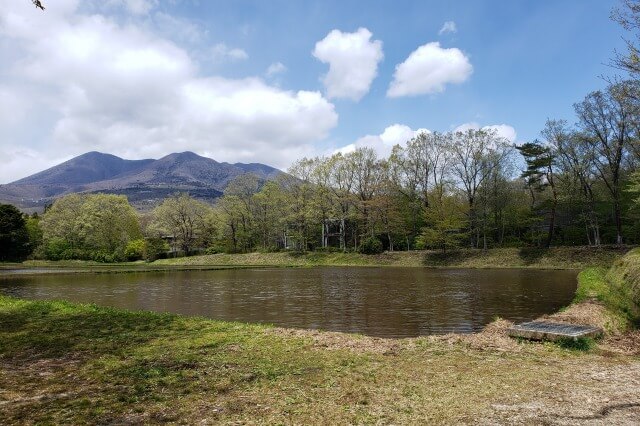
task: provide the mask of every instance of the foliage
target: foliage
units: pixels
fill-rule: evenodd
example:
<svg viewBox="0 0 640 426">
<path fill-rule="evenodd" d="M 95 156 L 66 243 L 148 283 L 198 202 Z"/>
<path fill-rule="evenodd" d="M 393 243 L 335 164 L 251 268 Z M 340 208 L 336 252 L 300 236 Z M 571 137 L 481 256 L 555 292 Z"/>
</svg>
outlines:
<svg viewBox="0 0 640 426">
<path fill-rule="evenodd" d="M 187 255 L 195 248 L 200 240 L 204 237 L 205 225 L 205 219 L 211 208 L 206 204 L 196 200 L 185 193 L 180 193 L 165 199 L 153 212 L 153 219 L 156 226 L 156 237 L 167 236 L 172 238 L 176 247 L 180 249 Z"/>
<path fill-rule="evenodd" d="M 147 249 L 146 247 L 146 243 L 144 239 L 137 239 L 135 240 L 129 241 L 124 251 L 125 259 L 131 261 L 144 259 L 143 258 Z"/>
<path fill-rule="evenodd" d="M 138 215 L 128 202 L 125 196 L 105 194 L 72 194 L 56 200 L 43 216 L 40 222 L 45 256 L 51 260 L 70 259 L 89 259 L 104 262 L 125 261 L 125 249 L 130 241 L 141 238 L 141 233 Z"/>
<path fill-rule="evenodd" d="M 369 236 L 361 241 L 359 248 L 359 252 L 363 254 L 373 255 L 374 254 L 379 254 L 383 252 L 383 245 L 381 241 L 377 237 Z"/>
<path fill-rule="evenodd" d="M 465 229 L 467 222 L 461 208 L 460 204 L 455 199 L 447 197 L 433 203 L 424 211 L 425 224 L 418 239 L 418 247 L 423 248 L 435 248 L 440 249 L 444 252 L 460 247 L 466 236 Z"/>
<path fill-rule="evenodd" d="M 31 251 L 31 247 L 29 243 L 29 232 L 24 218 L 22 214 L 18 209 L 11 205 L 5 204 L 0 204 L 0 261 L 19 260 L 24 259 Z"/>
<path fill-rule="evenodd" d="M 159 237 L 146 237 L 144 240 L 144 252 L 143 257 L 145 261 L 151 262 L 164 257 L 167 251 L 168 252 L 170 247 L 166 241 Z"/>
</svg>

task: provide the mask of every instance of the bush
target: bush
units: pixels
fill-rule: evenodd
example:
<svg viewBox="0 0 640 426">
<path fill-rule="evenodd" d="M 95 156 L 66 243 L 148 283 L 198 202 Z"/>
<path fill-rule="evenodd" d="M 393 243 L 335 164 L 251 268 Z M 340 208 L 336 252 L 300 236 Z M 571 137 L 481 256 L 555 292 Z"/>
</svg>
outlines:
<svg viewBox="0 0 640 426">
<path fill-rule="evenodd" d="M 327 246 L 329 247 L 319 247 L 315 249 L 316 252 L 327 253 L 335 253 L 342 252 L 343 250 L 337 247 Z"/>
<path fill-rule="evenodd" d="M 129 242 L 126 247 L 124 251 L 124 257 L 130 261 L 139 260 L 143 258 L 145 253 L 146 247 L 145 240 L 141 239 L 137 239 Z"/>
<path fill-rule="evenodd" d="M 360 253 L 370 255 L 375 254 L 379 254 L 383 252 L 383 244 L 378 238 L 374 237 L 368 237 L 361 242 L 359 249 Z"/>
<path fill-rule="evenodd" d="M 157 259 L 166 257 L 166 254 L 169 249 L 168 243 L 161 238 L 150 237 L 145 239 L 145 249 L 143 257 L 145 261 L 150 262 L 154 261 Z"/>
<path fill-rule="evenodd" d="M 47 242 L 44 252 L 46 258 L 50 260 L 60 260 L 67 259 L 70 254 L 71 250 L 70 245 L 64 240 L 60 238 L 53 238 Z"/>
</svg>

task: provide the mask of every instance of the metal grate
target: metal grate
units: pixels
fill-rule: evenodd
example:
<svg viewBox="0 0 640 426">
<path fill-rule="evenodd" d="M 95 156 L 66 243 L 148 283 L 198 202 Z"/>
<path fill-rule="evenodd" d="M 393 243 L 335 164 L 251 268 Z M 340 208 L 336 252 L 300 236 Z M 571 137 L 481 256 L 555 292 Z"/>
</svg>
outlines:
<svg viewBox="0 0 640 426">
<path fill-rule="evenodd" d="M 575 339 L 583 337 L 597 337 L 603 334 L 602 328 L 586 325 L 579 325 L 541 321 L 533 321 L 513 326 L 507 330 L 511 337 L 518 337 L 535 340 L 549 340 L 553 341 L 564 338 Z"/>
</svg>

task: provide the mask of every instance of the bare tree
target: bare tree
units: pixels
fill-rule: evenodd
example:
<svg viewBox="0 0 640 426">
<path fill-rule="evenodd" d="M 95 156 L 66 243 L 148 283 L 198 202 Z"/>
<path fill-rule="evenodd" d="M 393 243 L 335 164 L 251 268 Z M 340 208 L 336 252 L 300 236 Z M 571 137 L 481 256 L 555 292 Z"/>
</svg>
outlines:
<svg viewBox="0 0 640 426">
<path fill-rule="evenodd" d="M 635 75 L 640 74 L 640 52 L 638 49 L 638 44 L 640 41 L 640 33 L 637 31 L 640 30 L 640 0 L 622 0 L 622 7 L 614 8 L 610 17 L 622 26 L 626 31 L 635 32 L 633 39 L 624 39 L 628 50 L 624 53 L 615 51 L 615 55 L 612 61 L 612 65 L 617 68 Z"/>
<path fill-rule="evenodd" d="M 565 178 L 576 180 L 579 184 L 581 194 L 585 201 L 583 213 L 587 229 L 587 239 L 589 243 L 597 246 L 601 245 L 599 221 L 596 210 L 596 200 L 593 187 L 596 180 L 597 171 L 594 166 L 594 153 L 590 145 L 582 143 L 583 138 L 575 132 L 569 129 L 565 120 L 547 120 L 545 127 L 541 133 L 548 143 L 553 146 L 557 154 L 557 160 Z"/>
<path fill-rule="evenodd" d="M 462 187 L 467 199 L 469 220 L 471 247 L 478 247 L 479 231 L 476 219 L 476 203 L 479 189 L 495 168 L 499 167 L 508 154 L 507 143 L 503 138 L 498 137 L 494 131 L 471 129 L 465 132 L 458 132 L 454 135 L 451 147 L 451 173 Z"/>
<path fill-rule="evenodd" d="M 631 146 L 633 122 L 636 118 L 637 113 L 635 104 L 629 95 L 630 91 L 636 91 L 637 82 L 631 81 L 625 81 L 609 85 L 604 91 L 591 92 L 582 102 L 574 105 L 579 121 L 578 125 L 582 131 L 582 142 L 592 147 L 594 164 L 612 197 L 614 205 L 614 214 L 617 236 L 616 240 L 617 244 L 622 244 L 622 213 L 621 198 L 622 194 L 621 179 L 621 166 L 624 158 Z"/>
</svg>

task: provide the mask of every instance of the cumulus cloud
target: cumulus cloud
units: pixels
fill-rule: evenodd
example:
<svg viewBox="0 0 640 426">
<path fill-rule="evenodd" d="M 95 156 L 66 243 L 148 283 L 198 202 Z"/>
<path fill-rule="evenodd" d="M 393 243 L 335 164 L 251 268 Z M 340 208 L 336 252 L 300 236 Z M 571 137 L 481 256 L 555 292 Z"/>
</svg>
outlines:
<svg viewBox="0 0 640 426">
<path fill-rule="evenodd" d="M 385 128 L 381 134 L 377 135 L 367 135 L 360 138 L 353 143 L 340 148 L 333 152 L 346 154 L 354 151 L 358 148 L 367 147 L 374 149 L 379 157 L 386 157 L 390 154 L 393 147 L 398 144 L 403 145 L 414 137 L 423 132 L 430 133 L 429 129 L 421 128 L 413 131 L 409 126 L 402 124 L 394 124 Z"/>
<path fill-rule="evenodd" d="M 92 150 L 107 152 L 127 158 L 157 158 L 172 152 L 190 150 L 223 161 L 261 162 L 284 168 L 299 156 L 312 154 L 316 142 L 323 139 L 336 124 L 338 117 L 332 104 L 319 92 L 282 90 L 256 78 L 233 79 L 201 74 L 199 65 L 186 50 L 142 26 L 123 25 L 114 18 L 100 14 L 85 15 L 77 11 L 78 1 L 60 0 L 52 13 L 37 13 L 28 1 L 9 5 L 9 0 L 0 0 L 0 60 L 5 66 L 0 69 L 0 150 L 3 160 L 0 182 L 15 180 L 71 157 Z"/>
<path fill-rule="evenodd" d="M 459 125 L 452 131 L 457 132 L 464 132 L 471 129 L 476 130 L 482 129 L 483 130 L 491 130 L 495 132 L 497 136 L 501 137 L 507 140 L 512 143 L 516 142 L 517 137 L 517 133 L 515 129 L 511 126 L 506 124 L 497 124 L 485 126 L 481 127 L 478 123 L 474 122 L 470 122 Z"/>
<path fill-rule="evenodd" d="M 457 84 L 466 81 L 473 72 L 473 68 L 468 58 L 459 48 L 441 48 L 439 42 L 432 42 L 421 46 L 410 54 L 406 60 L 396 66 L 394 76 L 387 92 L 388 97 L 412 96 L 444 92 L 446 84 Z"/>
<path fill-rule="evenodd" d="M 336 30 L 331 31 L 324 39 L 316 43 L 315 48 L 312 53 L 321 62 L 329 64 L 329 71 L 322 79 L 328 98 L 345 98 L 358 101 L 369 91 L 371 85 L 377 74 L 378 63 L 383 59 L 382 42 L 378 40 L 371 40 L 372 34 L 367 28 L 360 28 L 356 32 L 346 33 Z"/>
<path fill-rule="evenodd" d="M 247 53 L 243 49 L 235 48 L 230 48 L 224 43 L 219 43 L 212 47 L 212 51 L 213 59 L 216 61 L 232 60 L 233 61 L 241 60 L 245 60 L 249 57 Z"/>
<path fill-rule="evenodd" d="M 280 62 L 276 62 L 272 64 L 267 68 L 266 72 L 266 76 L 268 77 L 272 77 L 278 74 L 279 74 L 283 73 L 287 71 L 287 67 L 283 64 Z"/>
<path fill-rule="evenodd" d="M 439 30 L 438 34 L 441 35 L 448 33 L 456 33 L 457 31 L 457 27 L 455 22 L 453 21 L 446 21 L 443 25 L 441 29 Z"/>
</svg>

